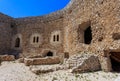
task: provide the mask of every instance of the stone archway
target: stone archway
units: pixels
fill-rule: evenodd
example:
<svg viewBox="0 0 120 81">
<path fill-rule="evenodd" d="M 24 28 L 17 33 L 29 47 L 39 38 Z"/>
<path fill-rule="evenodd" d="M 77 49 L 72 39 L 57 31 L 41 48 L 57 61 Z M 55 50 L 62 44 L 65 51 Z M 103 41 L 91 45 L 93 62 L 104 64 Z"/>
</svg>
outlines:
<svg viewBox="0 0 120 81">
<path fill-rule="evenodd" d="M 18 38 L 20 37 L 16 38 L 15 43 L 15 47 L 18 48 L 20 47 L 20 38 Z"/>
<path fill-rule="evenodd" d="M 42 55 L 42 57 L 52 56 L 56 56 L 56 50 L 47 49 L 43 49 L 41 53 Z"/>
<path fill-rule="evenodd" d="M 15 50 L 21 50 L 22 48 L 22 35 L 21 34 L 17 34 L 13 37 L 12 42 L 12 47 L 11 48 Z"/>
<path fill-rule="evenodd" d="M 53 56 L 53 52 L 49 51 L 46 55 L 47 56 Z"/>
</svg>

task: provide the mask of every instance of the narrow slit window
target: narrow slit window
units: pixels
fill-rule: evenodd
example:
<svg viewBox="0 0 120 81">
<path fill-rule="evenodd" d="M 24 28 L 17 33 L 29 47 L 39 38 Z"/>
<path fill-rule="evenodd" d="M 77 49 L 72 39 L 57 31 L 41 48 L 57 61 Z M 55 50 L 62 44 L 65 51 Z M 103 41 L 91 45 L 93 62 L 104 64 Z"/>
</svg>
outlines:
<svg viewBox="0 0 120 81">
<path fill-rule="evenodd" d="M 33 43 L 35 43 L 35 41 L 36 37 L 33 37 Z"/>
<path fill-rule="evenodd" d="M 57 41 L 59 41 L 59 35 L 57 35 Z"/>
<path fill-rule="evenodd" d="M 56 38 L 54 34 L 53 39 L 53 41 L 55 41 L 55 37 Z"/>
<path fill-rule="evenodd" d="M 36 40 L 37 44 L 39 41 L 39 37 L 37 37 L 37 42 Z"/>
</svg>

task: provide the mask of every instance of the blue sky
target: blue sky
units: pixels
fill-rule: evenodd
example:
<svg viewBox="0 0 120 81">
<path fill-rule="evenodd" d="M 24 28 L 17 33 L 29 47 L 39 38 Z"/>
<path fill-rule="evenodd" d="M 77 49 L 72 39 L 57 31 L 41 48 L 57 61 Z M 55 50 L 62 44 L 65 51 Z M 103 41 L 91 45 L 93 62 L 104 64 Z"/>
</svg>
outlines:
<svg viewBox="0 0 120 81">
<path fill-rule="evenodd" d="M 38 16 L 50 13 L 51 12 L 59 10 L 63 8 L 68 4 L 70 0 L 0 0 L 0 12 L 1 12 L 8 15 L 13 17 L 16 18 L 21 17 L 34 16 Z"/>
</svg>

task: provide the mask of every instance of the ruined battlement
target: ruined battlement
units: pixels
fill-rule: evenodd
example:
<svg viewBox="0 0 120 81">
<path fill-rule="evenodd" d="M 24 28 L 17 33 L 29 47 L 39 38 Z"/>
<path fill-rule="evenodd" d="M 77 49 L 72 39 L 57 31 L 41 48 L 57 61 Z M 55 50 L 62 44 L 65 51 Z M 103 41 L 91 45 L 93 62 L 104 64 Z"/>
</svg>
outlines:
<svg viewBox="0 0 120 81">
<path fill-rule="evenodd" d="M 9 23 L 13 20 L 13 18 L 9 16 L 2 13 L 0 13 L 0 22 Z"/>
<path fill-rule="evenodd" d="M 0 22 L 8 22 L 13 21 L 19 23 L 31 23 L 34 22 L 32 23 L 37 22 L 43 22 L 43 23 L 47 22 L 45 23 L 53 21 L 60 19 L 65 17 L 63 16 L 66 15 L 70 12 L 71 12 L 72 7 L 77 5 L 75 4 L 76 0 L 71 0 L 67 6 L 61 10 L 54 12 L 51 13 L 46 15 L 40 16 L 29 17 L 17 18 L 13 18 L 9 16 L 2 13 L 0 13 L 0 19 L 1 17 Z"/>
<path fill-rule="evenodd" d="M 64 18 L 65 15 L 67 15 L 68 11 L 69 13 L 73 5 L 76 6 L 74 5 L 75 1 L 76 0 L 71 0 L 67 6 L 61 10 L 59 10 L 55 12 L 53 12 L 49 14 L 41 16 L 30 17 L 16 18 L 15 19 L 16 22 L 21 23 L 26 22 L 24 23 L 29 23 L 34 22 L 32 23 L 37 22 L 41 22 L 45 23 L 53 21 L 58 20 L 62 18 Z"/>
<path fill-rule="evenodd" d="M 42 16 L 30 17 L 20 18 L 16 18 L 15 21 L 19 23 L 23 23 L 23 22 L 27 23 L 31 23 L 34 22 L 32 23 L 37 22 L 44 22 L 42 23 L 54 21 L 60 19 L 64 17 L 63 14 L 64 16 L 64 11 L 63 10 L 59 10 L 61 11 L 54 12 L 50 14 Z"/>
</svg>

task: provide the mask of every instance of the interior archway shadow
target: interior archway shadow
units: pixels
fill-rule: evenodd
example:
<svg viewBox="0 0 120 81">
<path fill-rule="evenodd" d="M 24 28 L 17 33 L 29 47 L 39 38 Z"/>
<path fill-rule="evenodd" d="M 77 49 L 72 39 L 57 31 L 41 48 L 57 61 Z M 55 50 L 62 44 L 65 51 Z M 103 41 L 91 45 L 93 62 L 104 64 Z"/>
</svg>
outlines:
<svg viewBox="0 0 120 81">
<path fill-rule="evenodd" d="M 115 72 L 120 72 L 120 52 L 110 52 L 111 56 L 110 57 L 112 67 L 112 71 Z"/>
<path fill-rule="evenodd" d="M 48 57 L 53 56 L 53 52 L 49 51 L 46 55 L 46 56 L 50 56 Z"/>
</svg>

